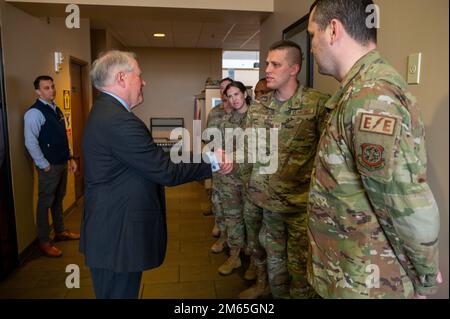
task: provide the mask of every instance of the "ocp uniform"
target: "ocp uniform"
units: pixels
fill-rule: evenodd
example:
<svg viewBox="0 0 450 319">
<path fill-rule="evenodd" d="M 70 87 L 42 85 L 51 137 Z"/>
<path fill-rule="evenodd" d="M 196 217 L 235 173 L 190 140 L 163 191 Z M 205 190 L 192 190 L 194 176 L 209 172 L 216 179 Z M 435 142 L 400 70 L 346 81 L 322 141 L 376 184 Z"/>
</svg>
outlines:
<svg viewBox="0 0 450 319">
<path fill-rule="evenodd" d="M 215 217 L 216 223 L 222 233 L 226 233 L 225 217 L 224 217 L 221 194 L 222 194 L 224 188 L 227 184 L 223 177 L 220 173 L 214 172 L 212 178 L 211 199 L 212 207 L 212 211 Z M 220 126 L 222 122 L 228 120 L 228 115 L 225 110 L 223 104 L 221 104 L 211 109 L 208 115 L 207 128 L 216 128 L 220 131 Z M 206 142 L 210 142 L 208 139 Z"/>
<path fill-rule="evenodd" d="M 227 243 L 230 248 L 244 248 L 245 244 L 245 228 L 243 215 L 244 199 L 246 195 L 244 185 L 247 178 L 244 167 L 244 165 L 235 162 L 233 170 L 231 173 L 222 177 L 223 184 L 221 196 L 222 205 L 225 221 L 227 236 Z M 236 152 L 236 145 L 233 140 L 234 138 L 227 139 L 226 130 L 245 129 L 247 112 L 241 114 L 234 110 L 230 114 L 224 117 L 220 124 L 220 128 L 226 145 L 228 143 L 232 143 L 234 152 Z"/>
<path fill-rule="evenodd" d="M 326 104 L 334 110 L 318 146 L 316 165 L 311 182 L 308 232 L 311 244 L 311 258 L 308 264 L 308 280 L 323 298 L 411 298 L 415 292 L 428 293 L 436 290 L 436 277 L 438 264 L 437 241 L 439 222 L 438 210 L 432 194 L 426 182 L 426 155 L 424 141 L 424 128 L 415 99 L 408 91 L 406 84 L 397 72 L 382 59 L 375 49 L 359 60 L 352 68 L 338 91 Z"/>
<path fill-rule="evenodd" d="M 254 255 L 259 263 L 264 263 L 264 254 L 256 241 L 258 236 L 255 232 L 259 226 L 259 238 L 267 253 L 267 265 L 272 293 L 275 298 L 305 298 L 313 294 L 306 281 L 306 254 L 307 250 L 306 221 L 306 206 L 309 187 L 309 183 L 316 147 L 320 134 L 321 122 L 326 112 L 324 105 L 329 96 L 312 89 L 299 86 L 293 97 L 282 103 L 278 102 L 272 93 L 263 97 L 260 102 L 252 105 L 249 111 L 247 127 L 267 129 L 267 137 L 258 135 L 259 139 L 266 140 L 267 153 L 271 153 L 269 133 L 270 128 L 279 128 L 278 137 L 279 143 L 278 154 L 279 166 L 277 171 L 270 175 L 263 175 L 259 173 L 260 168 L 267 166 L 258 161 L 254 164 L 248 187 L 250 202 L 245 204 L 244 215 L 248 231 L 249 244 L 253 246 Z"/>
</svg>

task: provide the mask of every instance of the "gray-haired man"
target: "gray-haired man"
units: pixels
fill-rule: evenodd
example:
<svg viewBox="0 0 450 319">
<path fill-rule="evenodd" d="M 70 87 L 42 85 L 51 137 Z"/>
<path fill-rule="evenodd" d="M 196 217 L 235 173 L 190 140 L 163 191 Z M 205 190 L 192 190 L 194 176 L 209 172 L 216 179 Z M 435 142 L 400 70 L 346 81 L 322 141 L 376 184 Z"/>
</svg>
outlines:
<svg viewBox="0 0 450 319">
<path fill-rule="evenodd" d="M 142 90 L 146 83 L 142 78 L 140 68 L 134 54 L 120 51 L 109 51 L 94 62 L 91 73 L 93 84 L 101 91 L 92 108 L 85 129 L 82 146 L 85 162 L 85 205 L 82 220 L 80 249 L 85 255 L 86 264 L 91 270 L 94 287 L 97 298 L 138 298 L 142 270 L 158 267 L 162 263 L 165 255 L 167 239 L 164 186 L 173 186 L 196 180 L 202 180 L 211 177 L 211 165 L 206 163 L 192 164 L 187 163 L 174 164 L 167 153 L 155 144 L 149 131 L 143 122 L 130 111 L 142 102 L 144 97 Z M 220 164 L 222 174 L 232 171 L 232 164 Z M 217 153 L 222 157 L 223 153 Z"/>
</svg>

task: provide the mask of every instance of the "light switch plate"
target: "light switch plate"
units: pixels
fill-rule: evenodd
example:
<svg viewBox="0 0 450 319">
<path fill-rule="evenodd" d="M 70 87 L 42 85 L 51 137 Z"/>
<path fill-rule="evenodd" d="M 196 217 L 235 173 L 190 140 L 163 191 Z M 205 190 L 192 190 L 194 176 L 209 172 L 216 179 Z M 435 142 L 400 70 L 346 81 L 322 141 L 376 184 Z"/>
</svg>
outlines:
<svg viewBox="0 0 450 319">
<path fill-rule="evenodd" d="M 408 56 L 407 76 L 407 80 L 408 84 L 420 84 L 421 66 L 422 54 L 420 53 L 416 53 Z"/>
</svg>

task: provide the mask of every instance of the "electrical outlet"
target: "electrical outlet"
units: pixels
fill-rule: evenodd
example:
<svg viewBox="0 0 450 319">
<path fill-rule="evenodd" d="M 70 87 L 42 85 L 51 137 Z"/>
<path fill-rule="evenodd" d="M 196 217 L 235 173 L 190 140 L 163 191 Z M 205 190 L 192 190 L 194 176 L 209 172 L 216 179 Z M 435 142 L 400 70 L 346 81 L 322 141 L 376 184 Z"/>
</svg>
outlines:
<svg viewBox="0 0 450 319">
<path fill-rule="evenodd" d="M 420 84 L 421 66 L 422 54 L 420 53 L 415 53 L 417 54 L 413 54 L 409 55 L 408 59 L 407 74 L 407 80 L 408 84 Z"/>
</svg>

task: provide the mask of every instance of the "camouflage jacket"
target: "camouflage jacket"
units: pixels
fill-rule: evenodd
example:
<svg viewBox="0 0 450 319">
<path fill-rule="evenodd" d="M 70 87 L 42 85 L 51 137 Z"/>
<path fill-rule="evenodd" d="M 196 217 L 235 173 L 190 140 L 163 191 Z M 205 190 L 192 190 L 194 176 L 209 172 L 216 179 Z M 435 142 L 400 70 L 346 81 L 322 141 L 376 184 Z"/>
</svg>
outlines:
<svg viewBox="0 0 450 319">
<path fill-rule="evenodd" d="M 320 124 L 326 112 L 324 105 L 330 96 L 300 85 L 295 94 L 288 100 L 282 103 L 276 100 L 273 92 L 263 96 L 259 102 L 255 102 L 251 105 L 247 115 L 247 128 L 261 129 L 266 130 L 267 134 L 258 134 L 258 145 L 265 145 L 260 143 L 261 139 L 265 143 L 267 155 L 271 152 L 278 154 L 277 169 L 273 174 L 261 174 L 260 168 L 269 165 L 262 163 L 261 158 L 257 157 L 253 167 L 248 185 L 249 197 L 254 204 L 273 212 L 284 213 L 299 212 L 299 208 L 306 212 L 306 207 L 310 177 L 314 160 L 317 145 L 320 135 Z M 271 128 L 278 128 L 278 150 L 271 149 L 269 132 Z"/>
<path fill-rule="evenodd" d="M 225 115 L 227 114 L 224 109 L 223 103 L 220 103 L 222 104 L 215 106 L 217 107 L 212 108 L 208 114 L 207 122 L 206 127 L 209 128 L 220 128 L 220 124 Z"/>
<path fill-rule="evenodd" d="M 216 128 L 221 130 L 223 123 L 228 121 L 231 113 L 227 113 L 224 108 L 223 103 L 211 109 L 208 115 L 207 122 L 207 128 Z M 213 175 L 213 187 L 221 187 L 222 184 L 227 183 L 228 180 L 226 176 L 216 172 Z M 211 136 L 203 141 L 208 143 L 213 140 Z M 222 148 L 224 149 L 225 145 L 224 144 L 224 139 L 222 134 Z"/>
<path fill-rule="evenodd" d="M 234 167 L 232 172 L 228 176 L 238 180 L 242 183 L 248 183 L 251 167 L 246 160 L 245 153 L 245 148 L 243 144 L 244 140 L 244 131 L 246 128 L 247 112 L 241 114 L 234 110 L 227 116 L 227 120 L 222 121 L 220 128 L 225 141 L 226 152 L 233 152 L 234 162 Z M 242 151 L 242 156 L 237 158 L 236 156 L 239 151 Z M 241 139 L 241 144 L 239 144 L 239 139 Z"/>
<path fill-rule="evenodd" d="M 320 141 L 311 182 L 311 188 L 308 208 L 309 218 L 308 232 L 311 244 L 311 258 L 308 269 L 308 280 L 323 298 L 411 298 L 415 291 L 421 294 L 433 293 L 437 289 L 435 280 L 438 269 L 438 247 L 439 215 L 437 206 L 426 180 L 426 155 L 424 139 L 424 127 L 415 99 L 407 89 L 407 85 L 398 73 L 374 50 L 363 57 L 353 66 L 337 93 L 327 103 L 333 110 Z"/>
</svg>

